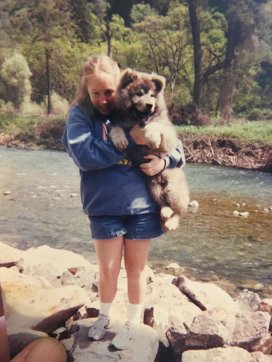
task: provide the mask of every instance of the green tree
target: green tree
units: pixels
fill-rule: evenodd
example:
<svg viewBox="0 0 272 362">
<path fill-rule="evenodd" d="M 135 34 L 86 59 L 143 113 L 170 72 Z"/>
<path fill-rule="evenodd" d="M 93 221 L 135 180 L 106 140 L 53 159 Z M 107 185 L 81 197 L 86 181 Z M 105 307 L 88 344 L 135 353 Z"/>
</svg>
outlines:
<svg viewBox="0 0 272 362">
<path fill-rule="evenodd" d="M 166 16 L 154 15 L 148 16 L 141 22 L 133 26 L 141 35 L 141 40 L 145 47 L 147 53 L 146 57 L 147 63 L 147 70 L 155 70 L 156 72 L 165 76 L 172 92 L 174 92 L 178 78 L 187 77 L 187 70 L 186 65 L 188 58 L 187 54 L 189 42 L 188 41 L 189 36 L 188 32 L 187 13 L 187 9 L 185 6 L 174 3 L 172 7 L 169 10 Z"/>
<path fill-rule="evenodd" d="M 112 14 L 111 13 L 111 6 L 109 2 L 105 0 L 94 0 L 91 6 L 92 11 L 97 17 L 101 31 L 102 36 L 102 40 L 106 42 L 107 46 L 107 55 L 111 57 L 112 55 L 112 32 L 110 24 Z"/>
<path fill-rule="evenodd" d="M 71 9 L 72 15 L 72 19 L 74 20 L 76 27 L 76 33 L 81 42 L 89 43 L 92 42 L 92 41 L 96 34 L 95 33 L 95 25 L 92 18 L 90 9 L 88 5 L 86 0 L 70 0 Z"/>
<path fill-rule="evenodd" d="M 5 81 L 7 85 L 9 92 L 12 97 L 12 101 L 16 109 L 19 111 L 21 105 L 23 101 L 30 98 L 31 92 L 31 85 L 30 80 L 31 72 L 28 65 L 27 61 L 23 55 L 19 53 L 15 52 L 13 55 L 5 60 L 2 65 L 1 74 L 2 77 Z"/>
<path fill-rule="evenodd" d="M 45 0 L 42 2 L 35 0 L 29 1 L 23 0 L 19 7 L 16 1 L 14 2 L 10 1 L 9 12 L 9 16 L 11 27 L 13 37 L 17 39 L 17 41 L 38 46 L 43 50 L 43 61 L 44 77 L 47 99 L 47 113 L 50 114 L 52 110 L 51 95 L 52 90 L 51 77 L 52 70 L 51 65 L 52 54 L 58 50 L 55 44 L 55 40 L 73 36 L 73 23 L 71 19 L 71 13 L 69 3 L 65 0 Z"/>
</svg>

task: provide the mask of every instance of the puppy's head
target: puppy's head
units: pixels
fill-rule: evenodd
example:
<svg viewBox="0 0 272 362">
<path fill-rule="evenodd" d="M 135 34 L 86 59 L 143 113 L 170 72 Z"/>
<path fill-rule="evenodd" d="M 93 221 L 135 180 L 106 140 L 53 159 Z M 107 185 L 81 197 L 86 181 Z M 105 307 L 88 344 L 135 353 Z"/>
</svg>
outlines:
<svg viewBox="0 0 272 362">
<path fill-rule="evenodd" d="M 165 87 L 165 78 L 153 73 L 151 74 L 137 72 L 127 68 L 122 74 L 116 96 L 116 104 L 117 108 L 126 110 L 132 116 L 134 123 L 138 123 L 143 126 L 148 119 L 156 110 L 158 97 L 159 93 L 163 92 Z"/>
</svg>

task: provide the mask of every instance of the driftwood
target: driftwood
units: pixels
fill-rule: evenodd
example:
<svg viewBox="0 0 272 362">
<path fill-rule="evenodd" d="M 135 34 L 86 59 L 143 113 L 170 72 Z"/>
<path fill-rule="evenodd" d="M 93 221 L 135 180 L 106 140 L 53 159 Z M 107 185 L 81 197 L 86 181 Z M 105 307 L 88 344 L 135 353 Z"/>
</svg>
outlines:
<svg viewBox="0 0 272 362">
<path fill-rule="evenodd" d="M 75 315 L 79 309 L 84 305 L 82 304 L 77 306 L 69 308 L 68 309 L 59 311 L 44 319 L 40 322 L 34 326 L 33 325 L 31 329 L 44 332 L 48 334 L 52 333 L 52 332 L 61 327 L 65 326 L 66 321 L 71 317 Z"/>
<path fill-rule="evenodd" d="M 187 137 L 182 140 L 187 162 L 198 163 L 205 163 L 232 167 L 237 168 L 256 170 L 268 172 L 272 172 L 272 146 L 259 143 L 246 144 L 238 140 L 233 140 L 215 137 L 201 136 L 194 137 Z"/>
<path fill-rule="evenodd" d="M 99 309 L 92 307 L 85 307 L 87 314 L 86 312 L 86 317 L 84 318 L 94 318 L 98 317 L 99 313 Z"/>
<path fill-rule="evenodd" d="M 17 265 L 17 262 L 13 261 L 9 262 L 6 262 L 0 263 L 0 268 L 5 267 L 5 268 L 9 268 Z"/>
<path fill-rule="evenodd" d="M 203 311 L 204 311 L 208 309 L 202 304 L 202 302 L 198 300 L 194 293 L 185 285 L 185 281 L 184 277 L 180 276 L 176 278 L 171 282 L 182 292 L 182 293 L 188 297 L 190 301 L 191 301 L 198 307 Z"/>
<path fill-rule="evenodd" d="M 151 308 L 145 308 L 144 313 L 144 324 L 149 326 L 152 327 L 154 326 L 154 307 L 149 307 Z"/>
</svg>

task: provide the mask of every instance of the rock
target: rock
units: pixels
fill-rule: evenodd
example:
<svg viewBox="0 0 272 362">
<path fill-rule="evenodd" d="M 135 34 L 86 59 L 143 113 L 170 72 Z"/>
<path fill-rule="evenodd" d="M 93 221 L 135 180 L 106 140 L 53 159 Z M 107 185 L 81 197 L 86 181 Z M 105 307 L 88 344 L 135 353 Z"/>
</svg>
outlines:
<svg viewBox="0 0 272 362">
<path fill-rule="evenodd" d="M 226 310 L 219 307 L 217 307 L 210 310 L 202 312 L 202 313 L 195 317 L 190 327 L 186 340 L 186 345 L 187 349 L 200 349 L 205 348 L 223 347 L 226 343 L 230 343 L 232 340 L 232 336 L 235 329 L 236 319 L 234 313 L 230 313 Z"/>
<path fill-rule="evenodd" d="M 70 196 L 71 198 L 78 197 L 78 194 L 77 193 L 74 193 L 70 194 Z"/>
<path fill-rule="evenodd" d="M 220 307 L 233 311 L 238 311 L 238 307 L 230 295 L 215 284 L 211 283 L 194 281 L 190 280 L 184 276 L 182 276 L 184 280 L 183 285 L 185 285 L 207 309 L 215 307 Z"/>
<path fill-rule="evenodd" d="M 243 218 L 248 218 L 249 216 L 249 212 L 239 212 L 239 216 Z"/>
<path fill-rule="evenodd" d="M 153 307 L 154 320 L 154 324 L 153 328 L 157 331 L 160 341 L 167 347 L 169 346 L 168 339 L 172 339 L 173 344 L 177 344 L 176 340 L 180 338 L 180 334 L 183 334 L 185 329 L 183 324 L 190 325 L 193 319 L 199 312 L 199 308 L 189 301 L 185 295 L 181 294 L 179 290 L 172 284 L 173 276 L 165 274 L 158 274 L 153 283 L 150 283 L 147 291 L 145 304 L 146 308 Z M 166 331 L 170 328 L 174 335 L 173 337 L 171 336 L 166 338 Z"/>
<path fill-rule="evenodd" d="M 165 269 L 173 272 L 176 273 L 184 272 L 184 270 L 179 264 L 175 263 L 172 263 L 168 264 L 165 268 Z"/>
<path fill-rule="evenodd" d="M 271 336 L 268 331 L 272 301 L 268 299 L 261 302 L 256 292 L 243 291 L 234 302 L 228 293 L 212 283 L 192 281 L 183 276 L 176 278 L 168 274 L 155 274 L 150 268 L 146 268 L 146 278 L 147 286 L 145 306 L 149 313 L 144 320 L 154 327 L 152 328 L 143 325 L 136 329 L 134 341 L 127 351 L 113 351 L 109 346 L 111 340 L 126 320 L 127 298 L 127 278 L 123 265 L 118 282 L 118 291 L 112 307 L 112 327 L 101 342 L 89 341 L 86 333 L 94 320 L 87 317 L 96 317 L 99 312 L 99 301 L 97 292 L 90 289 L 98 281 L 98 266 L 91 264 L 80 255 L 64 250 L 59 250 L 47 247 L 33 248 L 23 252 L 3 245 L 5 267 L 0 268 L 0 274 L 7 325 L 21 332 L 31 328 L 40 329 L 58 337 L 62 342 L 76 362 L 97 361 L 115 361 L 119 360 L 143 362 L 159 360 L 160 356 L 156 356 L 159 344 L 176 356 L 183 352 L 184 357 L 190 348 L 208 348 L 229 345 L 224 350 L 231 350 L 235 347 L 241 347 L 250 351 L 257 353 L 251 361 L 261 362 L 262 352 L 271 353 Z M 194 352 L 208 353 L 208 359 L 211 352 L 193 351 Z M 6 267 L 16 263 L 16 267 Z M 235 361 L 229 351 L 231 361 Z"/>
<path fill-rule="evenodd" d="M 193 213 L 197 212 L 198 208 L 199 210 L 199 205 L 198 201 L 194 200 L 192 200 L 188 205 L 188 212 Z"/>
<path fill-rule="evenodd" d="M 11 194 L 11 191 L 7 190 L 2 193 L 6 196 Z"/>
<path fill-rule="evenodd" d="M 61 275 L 63 271 L 70 268 L 79 267 L 83 267 L 92 269 L 97 270 L 97 265 L 95 268 L 93 265 L 80 255 L 68 250 L 62 249 L 55 249 L 45 245 L 42 246 L 28 249 L 23 257 L 22 266 L 24 270 L 28 268 L 29 269 L 41 264 L 47 263 L 50 265 L 54 264 L 54 268 L 62 272 L 58 272 L 57 274 Z"/>
<path fill-rule="evenodd" d="M 0 258 L 0 263 L 15 262 L 16 262 L 24 256 L 26 252 L 24 251 L 22 251 L 7 245 L 1 242 L 0 243 L 0 251 L 1 249 Z"/>
<path fill-rule="evenodd" d="M 238 305 L 240 310 L 255 311 L 259 308 L 261 301 L 260 297 L 255 293 L 246 289 L 244 289 L 238 296 L 235 300 Z"/>
<path fill-rule="evenodd" d="M 89 340 L 87 335 L 89 329 L 93 322 L 94 321 L 89 320 L 78 321 L 80 328 L 74 340 L 72 351 L 72 356 L 76 362 L 84 362 L 88 361 L 97 362 L 102 362 L 118 361 L 122 360 L 128 362 L 154 362 L 157 353 L 159 342 L 156 332 L 151 328 L 145 325 L 135 326 L 134 329 L 134 336 L 130 348 L 122 351 L 115 351 L 110 348 L 109 347 L 111 341 L 115 335 L 123 326 L 119 324 L 116 324 L 110 328 L 103 339 L 103 340 L 97 342 Z"/>
<path fill-rule="evenodd" d="M 252 355 L 252 362 L 272 362 L 272 356 L 270 355 L 266 355 L 260 352 L 254 352 L 250 355 Z"/>
<path fill-rule="evenodd" d="M 269 314 L 264 312 L 240 312 L 236 314 L 236 323 L 234 332 L 230 343 L 228 345 L 241 347 L 250 351 L 258 345 L 263 344 L 265 340 L 269 338 L 268 332 L 270 320 L 271 318 Z"/>
<path fill-rule="evenodd" d="M 270 355 L 272 355 L 272 342 L 272 337 L 268 339 L 264 342 L 264 343 L 252 348 L 253 351 L 258 351 L 263 353 L 267 355 Z M 271 358 L 272 360 L 272 356 L 271 356 Z"/>
<path fill-rule="evenodd" d="M 262 302 L 272 307 L 272 298 L 266 298 L 262 300 Z"/>
<path fill-rule="evenodd" d="M 250 353 L 245 350 L 241 348 L 235 347 L 230 348 L 216 348 L 205 350 L 193 350 L 187 351 L 182 354 L 182 362 L 252 362 L 252 358 Z"/>
<path fill-rule="evenodd" d="M 235 217 L 248 218 L 249 216 L 249 212 L 243 212 L 235 210 L 234 212 L 233 210 L 233 214 Z"/>
<path fill-rule="evenodd" d="M 79 304 L 87 304 L 89 301 L 89 297 L 86 291 L 75 285 L 71 286 L 52 288 L 45 287 L 41 281 L 30 276 L 21 274 L 13 270 L 0 268 L 0 274 L 1 284 L 3 295 L 5 312 L 7 324 L 9 326 L 18 327 L 26 327 L 30 328 L 55 313 L 75 306 Z"/>
<path fill-rule="evenodd" d="M 264 285 L 261 283 L 257 283 L 256 285 L 255 283 L 252 289 L 253 291 L 258 292 L 263 290 L 264 289 Z"/>
</svg>

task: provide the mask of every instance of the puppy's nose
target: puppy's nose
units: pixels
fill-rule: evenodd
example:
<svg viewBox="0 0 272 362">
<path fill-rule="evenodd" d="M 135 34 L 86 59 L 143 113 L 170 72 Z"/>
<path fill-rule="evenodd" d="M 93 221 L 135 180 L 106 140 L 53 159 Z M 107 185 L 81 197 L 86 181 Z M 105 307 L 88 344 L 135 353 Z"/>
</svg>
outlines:
<svg viewBox="0 0 272 362">
<path fill-rule="evenodd" d="M 153 105 L 151 104 L 146 104 L 146 107 L 149 111 L 151 109 Z"/>
</svg>

